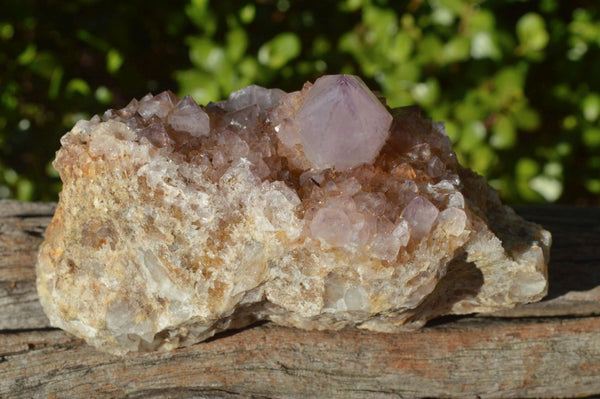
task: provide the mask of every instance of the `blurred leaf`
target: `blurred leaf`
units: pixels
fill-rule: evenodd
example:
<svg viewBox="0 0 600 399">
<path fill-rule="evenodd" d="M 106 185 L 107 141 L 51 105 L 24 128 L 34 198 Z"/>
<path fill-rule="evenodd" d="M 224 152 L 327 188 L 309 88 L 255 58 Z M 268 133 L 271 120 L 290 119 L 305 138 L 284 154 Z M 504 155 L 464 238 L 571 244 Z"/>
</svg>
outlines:
<svg viewBox="0 0 600 399">
<path fill-rule="evenodd" d="M 600 96 L 596 93 L 591 93 L 586 96 L 581 103 L 581 106 L 583 113 L 585 119 L 590 122 L 593 122 L 597 120 L 600 114 Z"/>
<path fill-rule="evenodd" d="M 539 174 L 540 167 L 537 162 L 530 158 L 523 157 L 519 159 L 516 165 L 515 171 L 517 188 L 520 196 L 529 201 L 537 202 L 541 199 L 541 195 L 536 191 L 532 189 L 529 183 L 533 178 Z"/>
<path fill-rule="evenodd" d="M 3 174 L 3 178 L 6 183 L 10 185 L 14 185 L 17 183 L 19 176 L 15 170 L 8 168 L 9 169 L 4 169 Z"/>
<path fill-rule="evenodd" d="M 407 34 L 403 32 L 398 32 L 394 37 L 390 46 L 388 54 L 389 59 L 394 62 L 403 62 L 407 60 L 412 52 L 413 48 L 413 41 L 411 37 Z"/>
<path fill-rule="evenodd" d="M 561 157 L 565 157 L 569 156 L 572 152 L 572 146 L 570 143 L 566 142 L 560 142 L 555 146 L 557 154 Z"/>
<path fill-rule="evenodd" d="M 239 12 L 239 16 L 242 23 L 247 24 L 251 23 L 254 19 L 256 14 L 256 8 L 254 4 L 247 4 L 241 8 Z"/>
<path fill-rule="evenodd" d="M 414 36 L 416 32 L 420 32 L 420 30 L 416 25 L 414 16 L 410 13 L 403 13 L 400 19 L 400 26 L 401 30 L 410 34 L 414 37 Z"/>
<path fill-rule="evenodd" d="M 15 110 L 17 107 L 19 102 L 16 96 L 16 89 L 17 91 L 16 85 L 12 84 L 8 84 L 4 92 L 0 92 L 0 103 L 8 110 Z"/>
<path fill-rule="evenodd" d="M 37 75 L 47 80 L 51 79 L 52 74 L 55 68 L 57 68 L 57 61 L 54 55 L 44 51 L 45 52 L 38 52 L 34 58 L 29 65 L 29 69 Z"/>
<path fill-rule="evenodd" d="M 600 194 L 600 179 L 587 179 L 585 183 L 586 188 L 591 192 L 595 194 Z"/>
<path fill-rule="evenodd" d="M 109 89 L 105 86 L 99 86 L 95 91 L 94 95 L 97 101 L 103 104 L 109 104 L 113 101 L 113 97 L 112 94 Z"/>
<path fill-rule="evenodd" d="M 562 178 L 563 174 L 563 168 L 561 164 L 556 162 L 549 162 L 545 164 L 544 169 L 543 171 L 544 175 L 555 178 L 560 179 Z"/>
<path fill-rule="evenodd" d="M 209 69 L 208 67 L 209 65 L 207 61 L 211 52 L 216 47 L 212 40 L 208 38 L 204 37 L 190 37 L 186 40 L 189 46 L 189 57 L 193 64 L 199 67 Z"/>
<path fill-rule="evenodd" d="M 550 13 L 551 13 L 557 10 L 558 6 L 558 1 L 560 0 L 541 0 L 540 4 L 540 8 L 543 12 Z"/>
<path fill-rule="evenodd" d="M 432 2 L 433 11 L 431 15 L 433 22 L 439 25 L 444 26 L 450 26 L 455 22 L 456 14 L 452 10 L 442 5 L 437 2 Z"/>
<path fill-rule="evenodd" d="M 254 57 L 246 57 L 237 65 L 241 73 L 249 82 L 253 82 L 257 79 L 259 72 L 259 65 L 257 61 Z"/>
<path fill-rule="evenodd" d="M 401 89 L 405 88 L 409 88 L 413 82 L 417 82 L 421 77 L 421 71 L 418 64 L 409 60 L 398 65 L 386 75 L 389 79 L 390 83 L 389 89 L 396 88 Z"/>
<path fill-rule="evenodd" d="M 89 31 L 84 29 L 79 29 L 76 33 L 77 38 L 86 44 L 95 49 L 99 50 L 103 52 L 108 52 L 110 49 L 110 45 L 106 41 Z"/>
<path fill-rule="evenodd" d="M 51 160 L 46 165 L 46 173 L 48 177 L 53 178 L 57 178 L 59 177 L 59 173 L 58 172 L 54 167 Z"/>
<path fill-rule="evenodd" d="M 195 56 L 192 56 L 202 67 L 208 71 L 218 74 L 223 73 L 223 68 L 225 68 L 227 63 L 225 53 L 225 51 L 222 47 L 214 45 L 209 46 L 211 47 L 204 48 L 201 50 L 209 50 L 204 53 L 197 52 L 199 53 L 194 52 Z M 200 54 L 204 55 L 200 60 Z"/>
<path fill-rule="evenodd" d="M 578 61 L 584 57 L 587 52 L 589 48 L 586 42 L 577 38 L 572 38 L 571 43 L 571 47 L 567 54 L 568 59 L 572 61 Z"/>
<path fill-rule="evenodd" d="M 279 34 L 272 39 L 261 46 L 258 52 L 258 59 L 260 63 L 274 69 L 277 69 L 282 67 L 291 60 L 295 58 L 300 54 L 301 48 L 301 43 L 296 34 L 289 32 Z"/>
<path fill-rule="evenodd" d="M 524 107 L 516 111 L 513 115 L 515 118 L 517 126 L 521 129 L 528 131 L 532 131 L 538 128 L 540 124 L 540 119 L 539 115 L 537 111 L 528 107 Z"/>
<path fill-rule="evenodd" d="M 593 15 L 593 11 L 583 8 L 577 8 L 573 13 L 573 19 L 569 25 L 569 30 L 577 40 L 584 44 L 591 43 L 600 44 L 600 21 Z"/>
<path fill-rule="evenodd" d="M 562 125 L 565 130 L 571 130 L 575 129 L 578 125 L 578 120 L 576 116 L 574 115 L 568 115 L 566 116 L 565 116 L 562 122 Z"/>
<path fill-rule="evenodd" d="M 495 97 L 498 103 L 499 108 L 501 108 L 511 104 L 513 100 L 522 98 L 526 74 L 526 69 L 519 66 L 508 66 L 502 68 L 496 75 L 494 79 L 495 89 Z"/>
<path fill-rule="evenodd" d="M 226 53 L 228 58 L 233 61 L 237 61 L 241 59 L 245 53 L 248 45 L 248 38 L 246 32 L 242 29 L 233 29 L 228 32 L 226 38 L 227 47 L 226 48 Z"/>
<path fill-rule="evenodd" d="M 219 69 L 212 74 L 215 79 L 216 77 L 220 91 L 222 95 L 226 96 L 233 91 L 240 89 L 244 86 L 243 82 L 235 69 L 233 64 L 229 62 L 224 61 L 221 65 Z"/>
<path fill-rule="evenodd" d="M 445 129 L 447 134 L 453 143 L 457 141 L 460 136 L 460 132 L 458 127 L 454 122 L 450 121 L 446 121 L 445 124 Z"/>
<path fill-rule="evenodd" d="M 32 200 L 35 188 L 33 184 L 29 179 L 22 178 L 17 182 L 16 189 L 16 196 L 18 200 L 23 201 L 30 201 Z"/>
<path fill-rule="evenodd" d="M 483 32 L 489 32 L 494 30 L 496 22 L 494 14 L 488 9 L 482 8 L 477 8 L 468 16 L 467 25 L 468 30 L 476 34 Z"/>
<path fill-rule="evenodd" d="M 501 55 L 501 51 L 490 33 L 486 32 L 479 32 L 472 37 L 471 42 L 471 49 L 470 53 L 473 58 L 477 59 L 488 58 L 496 60 L 500 59 Z"/>
<path fill-rule="evenodd" d="M 355 57 L 359 57 L 361 53 L 364 46 L 362 44 L 356 31 L 351 31 L 345 33 L 340 37 L 338 46 L 341 51 L 344 51 L 354 55 Z"/>
<path fill-rule="evenodd" d="M 37 49 L 35 45 L 33 44 L 29 44 L 19 55 L 17 60 L 20 65 L 26 65 L 32 63 L 35 58 L 37 53 Z"/>
<path fill-rule="evenodd" d="M 0 22 L 0 39 L 4 41 L 9 41 L 7 40 L 13 39 L 12 38 L 14 34 L 14 29 L 12 24 L 3 22 Z"/>
<path fill-rule="evenodd" d="M 583 141 L 586 146 L 592 148 L 596 148 L 600 147 L 600 127 L 587 127 L 583 132 Z"/>
<path fill-rule="evenodd" d="M 440 92 L 439 84 L 436 79 L 430 78 L 425 82 L 414 85 L 411 91 L 413 97 L 416 102 L 422 106 L 429 107 L 436 103 L 438 99 Z"/>
<path fill-rule="evenodd" d="M 470 95 L 462 101 L 455 104 L 453 112 L 454 116 L 458 122 L 469 123 L 473 121 L 477 121 L 480 122 L 485 116 L 485 110 L 475 104 L 478 100 L 475 98 L 473 98 L 473 93 L 470 93 Z"/>
<path fill-rule="evenodd" d="M 450 11 L 451 12 L 455 15 L 460 15 L 468 4 L 468 2 L 464 0 L 439 0 L 433 3 L 438 5 L 436 6 L 438 7 L 442 7 Z"/>
<path fill-rule="evenodd" d="M 486 129 L 482 122 L 478 121 L 472 121 L 467 124 L 462 131 L 458 144 L 461 151 L 468 153 L 474 152 L 481 148 L 481 143 L 482 144 L 486 136 Z"/>
<path fill-rule="evenodd" d="M 528 180 L 536 176 L 539 172 L 539 166 L 537 162 L 530 158 L 525 157 L 518 160 L 516 167 L 516 176 L 521 180 Z"/>
<path fill-rule="evenodd" d="M 290 0 L 277 0 L 276 6 L 279 11 L 284 13 L 289 10 L 290 6 L 291 8 Z"/>
<path fill-rule="evenodd" d="M 548 43 L 549 39 L 549 35 L 546 29 L 545 21 L 538 13 L 531 12 L 522 16 L 517 23 L 516 29 L 520 44 L 524 53 L 532 52 L 536 52 L 544 49 Z"/>
<path fill-rule="evenodd" d="M 499 149 L 509 149 L 514 147 L 516 140 L 516 131 L 512 122 L 511 119 L 503 115 L 500 115 L 492 127 L 492 133 L 490 139 L 490 143 L 492 147 Z"/>
<path fill-rule="evenodd" d="M 586 166 L 591 169 L 593 169 L 599 171 L 600 171 L 600 156 L 593 156 L 589 158 L 588 158 L 586 162 Z"/>
<path fill-rule="evenodd" d="M 106 57 L 106 67 L 108 72 L 112 74 L 116 73 L 121 67 L 124 61 L 123 57 L 119 51 L 115 49 L 108 50 Z"/>
<path fill-rule="evenodd" d="M 339 6 L 340 10 L 348 12 L 351 11 L 355 11 L 364 6 L 364 4 L 368 2 L 368 0 L 345 0 L 341 2 L 340 1 Z"/>
<path fill-rule="evenodd" d="M 456 36 L 451 39 L 443 46 L 442 55 L 439 61 L 443 61 L 445 63 L 451 63 L 460 62 L 468 59 L 469 58 L 471 46 L 470 41 L 468 38 L 461 36 Z"/>
<path fill-rule="evenodd" d="M 216 31 L 217 27 L 217 21 L 210 11 L 208 7 L 209 0 L 190 0 L 190 1 L 185 8 L 185 12 L 192 22 L 200 29 L 205 32 L 210 36 Z"/>
<path fill-rule="evenodd" d="M 421 63 L 438 63 L 441 61 L 440 56 L 444 50 L 444 46 L 440 38 L 437 35 L 429 34 L 424 36 L 420 44 L 419 49 L 417 53 L 417 57 Z"/>
<path fill-rule="evenodd" d="M 368 5 L 363 8 L 363 20 L 366 26 L 368 26 L 373 34 L 372 40 L 378 42 L 383 41 L 387 42 L 396 34 L 398 30 L 397 17 L 393 10 L 380 8 L 372 5 Z"/>
<path fill-rule="evenodd" d="M 54 99 L 58 98 L 60 93 L 64 71 L 61 67 L 57 67 L 52 70 L 52 72 L 49 84 L 48 95 L 49 99 Z"/>
<path fill-rule="evenodd" d="M 181 96 L 189 94 L 200 104 L 206 104 L 211 101 L 219 101 L 221 98 L 218 82 L 214 79 L 213 75 L 197 70 L 189 70 L 185 71 L 179 71 L 174 74 L 180 88 L 179 92 Z"/>
<path fill-rule="evenodd" d="M 320 35 L 314 39 L 312 47 L 312 54 L 316 57 L 321 57 L 325 55 L 331 51 L 332 45 L 328 37 Z"/>
<path fill-rule="evenodd" d="M 530 180 L 529 185 L 532 189 L 541 195 L 546 201 L 550 202 L 554 202 L 559 198 L 562 193 L 562 182 L 557 179 L 542 175 L 537 176 Z"/>
<path fill-rule="evenodd" d="M 85 119 L 89 119 L 91 115 L 87 113 L 83 112 L 77 112 L 73 113 L 65 113 L 63 116 L 62 124 L 65 126 L 71 127 L 80 120 Z"/>
<path fill-rule="evenodd" d="M 74 78 L 69 81 L 66 86 L 65 90 L 68 95 L 79 94 L 83 96 L 87 96 L 91 94 L 91 90 L 87 82 L 82 79 L 78 78 Z"/>
<path fill-rule="evenodd" d="M 470 159 L 469 166 L 479 173 L 486 177 L 489 175 L 489 168 L 497 162 L 497 156 L 489 146 L 483 145 L 480 146 L 470 154 Z"/>
</svg>

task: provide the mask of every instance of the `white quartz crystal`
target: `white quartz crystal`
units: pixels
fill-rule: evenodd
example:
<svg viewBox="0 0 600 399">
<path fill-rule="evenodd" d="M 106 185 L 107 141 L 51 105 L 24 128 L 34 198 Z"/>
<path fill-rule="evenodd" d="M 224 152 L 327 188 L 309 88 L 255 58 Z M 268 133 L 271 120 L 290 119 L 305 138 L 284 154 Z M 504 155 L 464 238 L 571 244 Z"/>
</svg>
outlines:
<svg viewBox="0 0 600 399">
<path fill-rule="evenodd" d="M 231 93 L 227 101 L 221 101 L 214 104 L 229 112 L 237 111 L 249 106 L 258 106 L 262 111 L 270 108 L 277 104 L 285 92 L 279 89 L 267 89 L 257 85 L 251 85 L 243 89 Z"/>
<path fill-rule="evenodd" d="M 458 165 L 442 125 L 425 120 L 415 107 L 387 109 L 357 76 L 328 75 L 292 94 L 253 85 L 234 93 L 225 101 L 199 107 L 190 97 L 178 98 L 170 92 L 135 100 L 125 107 L 79 123 L 64 136 L 54 164 L 64 183 L 57 209 L 40 250 L 37 268 L 39 298 L 52 324 L 78 336 L 102 350 L 118 354 L 134 351 L 165 350 L 198 342 L 229 328 L 239 328 L 260 320 L 306 329 L 338 329 L 349 325 L 385 333 L 418 328 L 428 320 L 446 314 L 485 312 L 541 299 L 546 294 L 549 233 L 533 223 L 526 222 L 502 204 L 483 178 Z"/>
</svg>

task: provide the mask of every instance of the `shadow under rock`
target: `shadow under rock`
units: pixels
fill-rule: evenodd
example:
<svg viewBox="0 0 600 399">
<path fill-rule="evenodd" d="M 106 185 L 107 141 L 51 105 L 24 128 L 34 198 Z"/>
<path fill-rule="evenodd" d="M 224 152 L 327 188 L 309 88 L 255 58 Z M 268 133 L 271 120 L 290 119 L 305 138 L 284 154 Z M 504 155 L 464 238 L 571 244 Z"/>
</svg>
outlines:
<svg viewBox="0 0 600 399">
<path fill-rule="evenodd" d="M 462 254 L 449 263 L 447 273 L 441 278 L 433 291 L 415 310 L 409 321 L 416 321 L 424 319 L 431 320 L 427 325 L 437 325 L 449 321 L 462 316 L 446 315 L 455 304 L 461 301 L 476 297 L 480 290 L 484 282 L 483 275 L 474 263 L 465 261 L 465 255 Z"/>
<path fill-rule="evenodd" d="M 237 328 L 230 329 L 222 331 L 203 341 L 198 343 L 194 344 L 195 345 L 212 342 L 213 341 L 232 336 L 236 335 L 241 332 L 251 329 L 260 327 L 270 322 L 267 320 L 260 320 L 246 326 Z"/>
</svg>

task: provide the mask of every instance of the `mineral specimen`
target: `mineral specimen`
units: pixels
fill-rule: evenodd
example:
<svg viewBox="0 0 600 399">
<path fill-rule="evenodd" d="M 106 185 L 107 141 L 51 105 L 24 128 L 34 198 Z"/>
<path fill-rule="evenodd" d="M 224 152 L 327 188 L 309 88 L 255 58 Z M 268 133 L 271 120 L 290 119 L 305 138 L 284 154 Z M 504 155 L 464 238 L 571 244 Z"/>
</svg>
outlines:
<svg viewBox="0 0 600 399">
<path fill-rule="evenodd" d="M 339 329 L 347 326 L 387 332 L 419 328 L 428 320 L 442 315 L 491 311 L 541 299 L 546 293 L 550 233 L 524 220 L 502 204 L 483 178 L 458 165 L 442 123 L 430 123 L 413 107 L 390 109 L 357 76 L 329 75 L 290 94 L 253 85 L 232 94 L 228 100 L 199 107 L 189 96 L 180 100 L 171 92 L 134 100 L 127 107 L 79 122 L 64 136 L 54 164 L 64 184 L 56 212 L 40 250 L 37 268 L 39 299 L 53 325 L 76 334 L 102 350 L 118 354 L 130 351 L 165 350 L 202 341 L 217 332 L 263 320 L 305 329 Z"/>
</svg>

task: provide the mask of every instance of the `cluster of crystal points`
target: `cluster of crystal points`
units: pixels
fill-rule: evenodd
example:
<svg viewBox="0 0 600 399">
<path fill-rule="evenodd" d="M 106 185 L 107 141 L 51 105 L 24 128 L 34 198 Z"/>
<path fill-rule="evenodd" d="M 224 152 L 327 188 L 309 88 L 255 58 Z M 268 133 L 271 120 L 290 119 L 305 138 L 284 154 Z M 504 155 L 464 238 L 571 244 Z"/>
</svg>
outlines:
<svg viewBox="0 0 600 399">
<path fill-rule="evenodd" d="M 62 139 L 55 163 L 64 184 L 57 210 L 40 251 L 37 269 L 40 300 L 53 325 L 74 333 L 104 351 L 121 354 L 131 351 L 164 350 L 204 340 L 217 332 L 263 320 L 305 329 L 338 329 L 349 325 L 385 333 L 415 328 L 440 315 L 491 311 L 541 299 L 547 291 L 547 268 L 550 234 L 502 205 L 485 180 L 458 164 L 442 124 L 423 119 L 416 107 L 390 109 L 366 87 L 360 78 L 347 75 L 325 76 L 293 93 L 250 86 L 232 94 L 228 100 L 199 107 L 190 96 L 180 99 L 169 92 L 132 101 L 128 106 L 76 124 Z"/>
</svg>

